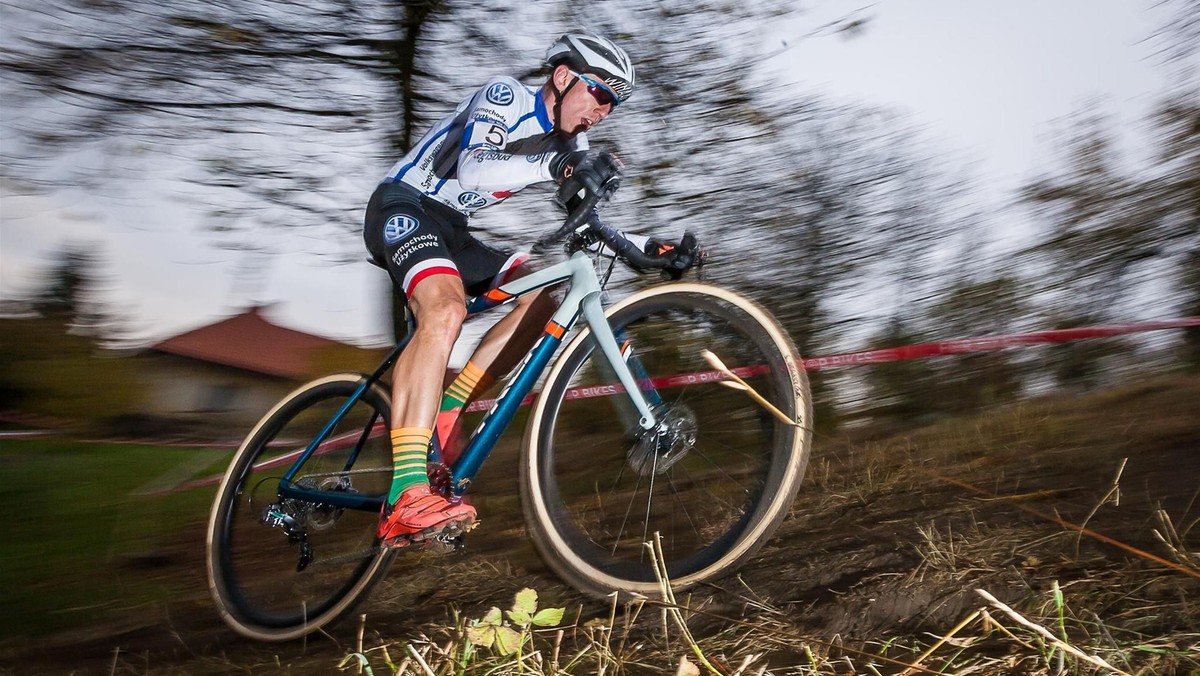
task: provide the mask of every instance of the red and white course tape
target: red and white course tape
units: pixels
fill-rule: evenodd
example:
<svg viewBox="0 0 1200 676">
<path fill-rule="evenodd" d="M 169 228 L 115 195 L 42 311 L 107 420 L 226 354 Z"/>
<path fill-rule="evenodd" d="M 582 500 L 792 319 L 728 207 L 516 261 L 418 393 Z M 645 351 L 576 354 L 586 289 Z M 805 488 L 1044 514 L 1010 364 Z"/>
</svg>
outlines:
<svg viewBox="0 0 1200 676">
<path fill-rule="evenodd" d="M 1152 331 L 1193 327 L 1200 327 L 1200 317 L 1188 317 L 1179 319 L 1057 330 L 956 340 L 815 357 L 802 359 L 803 368 L 810 371 L 848 366 L 868 365 L 938 356 L 973 353 L 1044 344 L 1050 344 Z M 718 371 L 705 371 L 651 379 L 650 384 L 657 389 L 665 389 L 692 384 L 718 381 L 724 379 Z M 567 400 L 608 396 L 624 392 L 624 388 L 618 384 L 570 389 L 564 394 Z M 467 413 L 487 410 L 495 403 L 495 399 L 475 401 L 466 408 Z M 733 370 L 740 378 L 752 377 L 764 371 L 765 367 L 745 367 Z M 532 393 L 521 404 L 529 405 L 533 399 Z"/>
</svg>

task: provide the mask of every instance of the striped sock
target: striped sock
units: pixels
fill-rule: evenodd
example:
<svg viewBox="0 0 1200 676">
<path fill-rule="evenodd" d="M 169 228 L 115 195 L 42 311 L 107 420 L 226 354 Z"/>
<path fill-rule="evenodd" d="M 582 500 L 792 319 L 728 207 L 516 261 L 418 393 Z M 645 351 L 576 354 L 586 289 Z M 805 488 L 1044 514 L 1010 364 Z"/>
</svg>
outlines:
<svg viewBox="0 0 1200 676">
<path fill-rule="evenodd" d="M 390 430 L 393 452 L 393 476 L 387 504 L 394 504 L 403 491 L 412 486 L 428 483 L 427 466 L 428 449 L 432 434 L 432 428 L 407 427 Z"/>
<path fill-rule="evenodd" d="M 440 411 L 452 410 L 456 408 L 460 409 L 475 396 L 489 388 L 495 380 L 487 372 L 479 368 L 472 362 L 468 362 L 455 380 L 446 391 L 440 406 Z"/>
<path fill-rule="evenodd" d="M 449 442 L 447 438 L 466 403 L 489 388 L 494 383 L 494 379 L 485 371 L 479 368 L 472 362 L 468 362 L 451 385 L 447 389 L 440 405 L 436 428 L 443 447 Z"/>
</svg>

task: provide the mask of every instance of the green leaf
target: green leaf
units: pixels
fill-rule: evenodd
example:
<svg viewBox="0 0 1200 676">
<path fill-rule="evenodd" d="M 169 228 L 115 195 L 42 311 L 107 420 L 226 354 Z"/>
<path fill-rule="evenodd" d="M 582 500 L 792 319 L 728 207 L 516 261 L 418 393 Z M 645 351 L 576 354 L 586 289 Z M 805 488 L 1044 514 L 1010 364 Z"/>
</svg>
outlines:
<svg viewBox="0 0 1200 676">
<path fill-rule="evenodd" d="M 546 608 L 536 613 L 532 618 L 532 624 L 543 627 L 557 626 L 562 620 L 565 608 Z"/>
<path fill-rule="evenodd" d="M 508 618 L 514 623 L 523 627 L 528 626 L 537 607 L 537 594 L 535 590 L 526 587 L 515 595 L 513 606 L 507 613 Z"/>
<path fill-rule="evenodd" d="M 538 596 L 536 591 L 530 588 L 524 588 L 515 595 L 512 610 L 513 613 L 523 613 L 527 615 L 532 615 L 536 612 Z"/>
<path fill-rule="evenodd" d="M 502 618 L 500 609 L 496 607 L 492 607 L 484 616 L 483 618 L 477 621 L 478 624 L 483 625 L 487 625 L 498 626 L 502 624 Z"/>
<path fill-rule="evenodd" d="M 495 638 L 495 649 L 505 656 L 515 653 L 523 641 L 523 634 L 520 633 L 506 626 L 499 626 L 494 628 Z"/>
<path fill-rule="evenodd" d="M 494 643 L 496 636 L 496 625 L 480 625 L 467 628 L 467 636 L 468 640 L 477 645 L 490 648 Z"/>
</svg>

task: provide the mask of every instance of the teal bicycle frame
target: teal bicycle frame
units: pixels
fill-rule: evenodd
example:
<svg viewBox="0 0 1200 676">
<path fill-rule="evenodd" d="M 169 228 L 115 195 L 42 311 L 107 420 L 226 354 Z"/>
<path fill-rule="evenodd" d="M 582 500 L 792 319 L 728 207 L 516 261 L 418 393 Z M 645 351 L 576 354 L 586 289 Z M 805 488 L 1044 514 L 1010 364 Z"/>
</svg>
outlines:
<svg viewBox="0 0 1200 676">
<path fill-rule="evenodd" d="M 605 315 L 601 301 L 602 289 L 591 259 L 584 252 L 575 252 L 566 261 L 517 279 L 469 300 L 466 306 L 469 314 L 480 313 L 542 288 L 569 281 L 570 289 L 543 332 L 473 434 L 469 443 L 450 470 L 453 494 L 460 495 L 465 491 L 561 344 L 564 337 L 582 316 L 639 417 L 637 424 L 642 430 L 650 430 L 658 423 L 651 408 L 661 400 L 644 379 L 635 378 L 634 370 L 643 371 L 634 358 L 627 362 Z M 343 508 L 378 511 L 382 508 L 383 496 L 369 496 L 350 492 L 317 490 L 299 486 L 293 481 L 301 468 L 326 440 L 339 421 L 369 387 L 391 367 L 412 336 L 412 330 L 363 382 L 317 436 L 307 446 L 280 480 L 279 497 Z M 366 427 L 348 458 L 344 471 L 350 470 L 376 424 L 373 419 Z"/>
</svg>

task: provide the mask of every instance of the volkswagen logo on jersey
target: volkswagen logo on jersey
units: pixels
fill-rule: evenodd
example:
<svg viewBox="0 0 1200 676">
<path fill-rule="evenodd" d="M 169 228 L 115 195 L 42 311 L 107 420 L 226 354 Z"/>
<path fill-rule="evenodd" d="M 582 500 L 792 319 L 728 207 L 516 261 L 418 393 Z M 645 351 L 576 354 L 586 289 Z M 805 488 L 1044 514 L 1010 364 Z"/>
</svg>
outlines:
<svg viewBox="0 0 1200 676">
<path fill-rule="evenodd" d="M 385 242 L 388 246 L 398 243 L 412 234 L 419 226 L 419 221 L 409 216 L 403 214 L 392 216 L 385 224 L 383 230 L 383 234 Z"/>
<path fill-rule="evenodd" d="M 503 83 L 497 83 L 490 86 L 486 92 L 486 99 L 490 102 L 497 105 L 506 106 L 512 103 L 514 97 L 513 90 L 507 85 Z"/>
<path fill-rule="evenodd" d="M 477 193 L 468 191 L 459 195 L 458 202 L 463 206 L 469 208 L 480 208 L 486 205 L 486 201 L 482 196 Z"/>
</svg>

